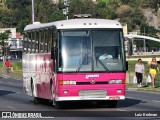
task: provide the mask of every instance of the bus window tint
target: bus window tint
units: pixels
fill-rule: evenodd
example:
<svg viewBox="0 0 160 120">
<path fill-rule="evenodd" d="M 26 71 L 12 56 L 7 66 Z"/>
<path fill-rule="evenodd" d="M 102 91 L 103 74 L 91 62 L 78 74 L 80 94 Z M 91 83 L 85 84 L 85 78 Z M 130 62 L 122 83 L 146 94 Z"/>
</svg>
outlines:
<svg viewBox="0 0 160 120">
<path fill-rule="evenodd" d="M 38 52 L 39 48 L 39 32 L 36 31 L 36 41 L 35 46 L 36 44 L 35 48 L 36 46 L 36 50 L 35 50 L 38 54 L 39 50 Z"/>
<path fill-rule="evenodd" d="M 32 45 L 31 43 L 32 41 L 32 36 L 30 31 L 28 34 L 28 52 L 31 52 L 32 47 L 31 49 Z"/>
<path fill-rule="evenodd" d="M 122 60 L 122 53 L 123 55 L 121 48 L 120 36 L 120 32 L 115 30 L 105 30 L 101 31 L 94 31 L 92 32 L 94 55 L 95 53 L 94 62 L 94 70 L 97 71 L 106 71 L 106 68 L 109 71 L 118 71 L 123 70 Z M 111 56 L 112 56 L 113 59 L 108 59 L 100 60 L 99 58 L 102 54 L 103 56 L 105 52 L 106 53 Z"/>
<path fill-rule="evenodd" d="M 59 57 L 60 61 L 59 66 L 59 71 L 91 71 L 91 65 L 90 61 L 91 51 L 91 46 L 90 42 L 89 35 L 88 31 L 66 31 L 62 32 L 61 31 L 60 46 L 60 53 Z"/>
</svg>

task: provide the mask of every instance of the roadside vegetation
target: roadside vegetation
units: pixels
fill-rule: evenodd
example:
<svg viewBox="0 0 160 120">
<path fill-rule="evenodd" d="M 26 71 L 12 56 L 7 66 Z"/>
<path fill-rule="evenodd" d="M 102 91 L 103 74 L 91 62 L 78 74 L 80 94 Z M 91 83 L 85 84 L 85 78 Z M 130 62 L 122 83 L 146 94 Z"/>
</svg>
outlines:
<svg viewBox="0 0 160 120">
<path fill-rule="evenodd" d="M 13 67 L 13 73 L 20 74 L 22 74 L 22 62 L 11 62 L 11 66 Z M 1 62 L 0 65 L 1 70 L 5 71 L 5 66 L 3 69 L 3 64 Z"/>
<path fill-rule="evenodd" d="M 130 78 L 132 78 L 134 75 L 135 65 L 137 61 L 128 61 L 128 70 Z M 149 72 L 149 68 L 148 63 L 149 62 L 143 61 L 143 63 L 145 67 L 145 77 L 148 76 Z M 160 75 L 157 71 L 157 74 L 155 80 L 159 82 L 160 82 Z M 160 63 L 158 66 L 160 70 Z"/>
<path fill-rule="evenodd" d="M 146 82 L 145 84 L 148 75 L 149 73 L 149 68 L 148 63 L 147 61 L 143 61 L 143 63 L 145 67 L 145 75 L 143 77 L 143 82 L 142 80 L 143 86 L 144 87 L 140 88 L 136 89 L 139 91 L 156 92 L 160 92 L 158 89 L 158 91 L 154 89 L 152 89 L 152 83 L 147 83 L 147 87 L 146 84 Z M 135 65 L 137 61 L 128 61 L 128 72 L 129 78 L 128 76 L 129 82 L 130 83 L 126 83 L 126 87 L 127 89 L 130 88 L 134 87 L 132 88 L 137 88 L 137 84 L 133 83 L 133 78 L 135 74 L 134 72 L 135 70 Z M 157 71 L 157 74 L 155 80 L 155 85 L 156 87 L 160 87 L 160 75 Z M 159 67 L 160 70 L 160 64 L 158 65 Z"/>
<path fill-rule="evenodd" d="M 92 14 L 92 17 L 97 18 L 111 19 L 115 19 L 119 20 L 122 24 L 128 24 L 128 28 L 129 32 L 133 31 L 134 30 L 140 30 L 141 33 L 156 35 L 157 30 L 152 26 L 150 26 L 147 22 L 146 18 L 144 15 L 144 10 L 148 8 L 152 9 L 155 12 L 152 14 L 157 14 L 158 9 L 160 4 L 160 0 L 107 0 L 96 0 L 98 1 L 94 2 L 91 0 L 69 0 L 69 13 L 68 15 L 69 19 L 73 18 L 73 15 L 78 14 Z M 17 28 L 17 31 L 23 33 L 23 30 L 26 25 L 32 23 L 31 15 L 32 9 L 31 4 L 31 0 L 5 0 L 3 6 L 1 2 L 0 7 L 0 27 L 4 28 L 15 27 Z M 51 22 L 59 20 L 63 20 L 67 18 L 64 16 L 62 11 L 65 7 L 63 1 L 64 0 L 58 0 L 61 1 L 57 4 L 54 3 L 53 0 L 34 0 L 35 16 L 35 21 L 39 21 L 42 23 Z M 145 30 L 144 32 L 144 28 L 145 26 Z"/>
<path fill-rule="evenodd" d="M 11 64 L 13 68 L 13 73 L 17 73 L 22 74 L 22 62 L 11 62 Z M 134 75 L 135 65 L 137 61 L 128 61 L 128 71 L 130 76 L 133 77 Z M 148 62 L 144 61 L 143 62 L 143 63 L 145 67 L 145 76 L 148 76 L 149 70 Z M 160 74 L 157 74 L 156 76 L 156 80 L 160 81 Z M 4 67 L 3 66 L 1 62 L 0 64 L 0 68 Z M 160 68 L 160 63 L 159 65 L 159 70 Z"/>
</svg>

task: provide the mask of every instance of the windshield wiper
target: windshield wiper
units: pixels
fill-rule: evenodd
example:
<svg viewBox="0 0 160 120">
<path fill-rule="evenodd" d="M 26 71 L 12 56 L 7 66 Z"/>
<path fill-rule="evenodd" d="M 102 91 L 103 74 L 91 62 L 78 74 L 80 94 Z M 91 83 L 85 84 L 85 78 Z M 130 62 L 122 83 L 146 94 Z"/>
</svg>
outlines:
<svg viewBox="0 0 160 120">
<path fill-rule="evenodd" d="M 109 70 L 103 63 L 100 59 L 97 59 L 98 62 L 104 67 L 106 71 L 110 71 Z"/>
<path fill-rule="evenodd" d="M 80 72 L 79 71 L 81 68 L 85 60 L 88 56 L 88 54 L 85 54 L 82 59 L 82 61 L 79 65 L 76 71 L 76 72 Z"/>
</svg>

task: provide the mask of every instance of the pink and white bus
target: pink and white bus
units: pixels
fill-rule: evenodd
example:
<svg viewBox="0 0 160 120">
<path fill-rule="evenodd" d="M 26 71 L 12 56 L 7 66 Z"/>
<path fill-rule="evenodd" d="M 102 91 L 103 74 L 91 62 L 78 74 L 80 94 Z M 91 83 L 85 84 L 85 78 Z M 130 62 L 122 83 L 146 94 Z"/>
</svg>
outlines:
<svg viewBox="0 0 160 120">
<path fill-rule="evenodd" d="M 109 107 L 116 107 L 118 100 L 124 100 L 125 98 L 126 67 L 126 63 L 124 45 L 124 40 L 122 27 L 120 23 L 116 21 L 112 20 L 101 19 L 85 18 L 87 19 L 75 19 L 65 20 L 54 22 L 42 24 L 37 22 L 33 24 L 27 25 L 24 30 L 24 42 L 23 65 L 23 84 L 25 93 L 33 97 L 34 101 L 38 101 L 44 99 L 53 100 L 53 104 L 56 108 L 65 101 L 102 101 L 107 103 Z M 106 53 L 111 57 L 107 59 L 99 59 L 102 54 Z"/>
</svg>

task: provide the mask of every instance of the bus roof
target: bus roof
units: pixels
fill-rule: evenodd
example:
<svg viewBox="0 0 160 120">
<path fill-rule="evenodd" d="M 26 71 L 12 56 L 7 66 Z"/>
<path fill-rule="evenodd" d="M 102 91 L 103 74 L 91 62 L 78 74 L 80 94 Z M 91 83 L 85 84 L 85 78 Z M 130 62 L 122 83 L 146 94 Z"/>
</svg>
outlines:
<svg viewBox="0 0 160 120">
<path fill-rule="evenodd" d="M 37 22 L 33 24 L 27 25 L 24 29 L 24 31 L 34 30 L 39 29 L 52 27 L 56 27 L 58 29 L 74 29 L 89 28 L 122 28 L 121 24 L 118 21 L 114 20 L 100 19 L 87 18 L 83 19 L 72 19 L 59 21 L 47 23 L 42 23 L 42 24 L 38 22 Z"/>
</svg>

